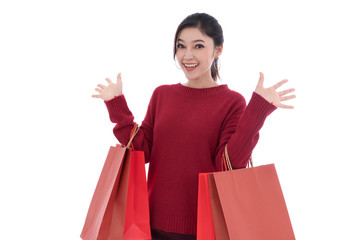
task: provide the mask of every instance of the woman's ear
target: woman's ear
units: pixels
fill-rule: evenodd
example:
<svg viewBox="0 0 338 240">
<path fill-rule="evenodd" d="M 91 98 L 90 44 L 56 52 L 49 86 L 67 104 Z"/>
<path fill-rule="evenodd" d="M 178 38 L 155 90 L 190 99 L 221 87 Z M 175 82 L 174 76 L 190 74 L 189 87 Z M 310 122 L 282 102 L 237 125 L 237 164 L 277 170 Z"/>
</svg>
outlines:
<svg viewBox="0 0 338 240">
<path fill-rule="evenodd" d="M 217 58 L 222 54 L 223 48 L 223 44 L 221 45 L 216 47 L 215 50 L 214 57 Z"/>
</svg>

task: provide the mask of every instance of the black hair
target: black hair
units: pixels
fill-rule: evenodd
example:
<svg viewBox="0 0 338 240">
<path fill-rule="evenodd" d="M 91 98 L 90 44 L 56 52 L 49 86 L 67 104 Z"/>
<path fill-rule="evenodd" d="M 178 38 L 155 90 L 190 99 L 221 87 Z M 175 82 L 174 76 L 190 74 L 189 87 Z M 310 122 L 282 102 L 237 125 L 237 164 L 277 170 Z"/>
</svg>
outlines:
<svg viewBox="0 0 338 240">
<path fill-rule="evenodd" d="M 177 48 L 177 44 L 178 36 L 182 30 L 186 28 L 195 27 L 199 29 L 202 33 L 209 37 L 213 39 L 215 47 L 221 46 L 224 42 L 223 31 L 221 26 L 215 18 L 205 13 L 195 13 L 188 16 L 182 21 L 178 27 L 175 35 L 174 46 L 174 60 L 176 54 Z M 218 57 L 213 62 L 211 68 L 211 75 L 214 81 L 220 78 L 218 68 L 219 70 L 218 63 Z"/>
</svg>

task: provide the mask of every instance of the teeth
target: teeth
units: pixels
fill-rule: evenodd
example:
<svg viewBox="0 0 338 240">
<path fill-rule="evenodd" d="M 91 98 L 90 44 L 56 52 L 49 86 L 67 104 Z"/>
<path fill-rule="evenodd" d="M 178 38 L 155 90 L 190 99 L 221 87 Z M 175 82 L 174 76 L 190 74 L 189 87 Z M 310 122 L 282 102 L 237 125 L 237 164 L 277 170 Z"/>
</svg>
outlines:
<svg viewBox="0 0 338 240">
<path fill-rule="evenodd" d="M 191 67 L 195 67 L 199 64 L 184 64 L 185 66 L 191 68 Z"/>
</svg>

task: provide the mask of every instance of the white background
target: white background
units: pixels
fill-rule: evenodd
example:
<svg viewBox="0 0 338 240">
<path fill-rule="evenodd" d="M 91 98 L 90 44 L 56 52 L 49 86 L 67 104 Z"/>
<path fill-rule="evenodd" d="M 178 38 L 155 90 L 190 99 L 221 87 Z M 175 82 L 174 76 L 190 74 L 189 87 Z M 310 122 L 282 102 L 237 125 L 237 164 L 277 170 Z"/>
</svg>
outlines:
<svg viewBox="0 0 338 240">
<path fill-rule="evenodd" d="M 295 106 L 294 110 L 279 109 L 269 116 L 261 132 L 261 138 L 254 152 L 255 165 L 275 163 L 297 239 L 337 239 L 337 182 L 337 115 L 336 83 L 338 79 L 338 64 L 337 7 L 329 0 L 314 1 L 285 0 L 281 1 L 261 0 L 211 1 L 64 1 L 8 1 L 0 2 L 0 101 L 1 113 L 0 136 L 1 140 L 0 161 L 0 239 L 28 239 L 41 240 L 79 239 L 90 201 L 110 145 L 118 143 L 112 134 L 113 125 L 110 121 L 103 100 L 91 98 L 97 84 L 105 82 L 106 76 L 115 79 L 118 72 L 122 72 L 124 90 L 129 106 L 139 124 L 143 120 L 152 91 L 159 85 L 185 82 L 184 74 L 176 66 L 172 56 L 173 38 L 178 24 L 188 15 L 195 12 L 206 12 L 217 18 L 223 27 L 225 40 L 221 64 L 222 83 L 239 92 L 249 101 L 258 80 L 260 70 L 265 76 L 265 87 L 287 78 L 290 82 L 283 88 L 296 87 L 297 99 L 288 102 Z"/>
</svg>

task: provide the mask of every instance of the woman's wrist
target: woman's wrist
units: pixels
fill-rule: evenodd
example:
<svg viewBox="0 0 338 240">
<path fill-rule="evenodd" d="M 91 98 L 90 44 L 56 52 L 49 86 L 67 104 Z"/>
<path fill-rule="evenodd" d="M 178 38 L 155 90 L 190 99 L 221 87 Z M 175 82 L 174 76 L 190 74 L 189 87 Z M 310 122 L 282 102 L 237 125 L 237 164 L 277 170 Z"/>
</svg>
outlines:
<svg viewBox="0 0 338 240">
<path fill-rule="evenodd" d="M 265 117 L 272 113 L 273 111 L 277 109 L 277 107 L 268 101 L 266 99 L 256 92 L 253 92 L 251 99 L 247 106 L 247 111 L 248 111 L 259 116 L 260 117 Z"/>
</svg>

